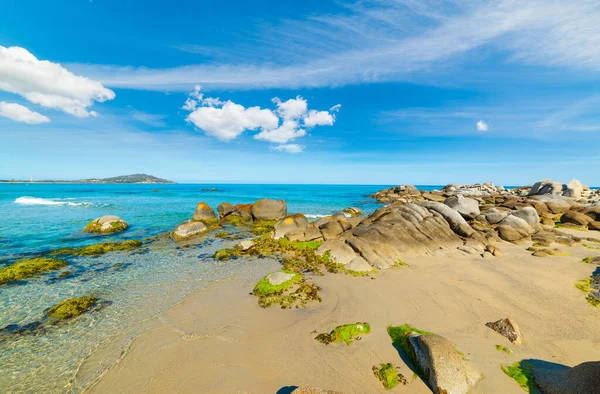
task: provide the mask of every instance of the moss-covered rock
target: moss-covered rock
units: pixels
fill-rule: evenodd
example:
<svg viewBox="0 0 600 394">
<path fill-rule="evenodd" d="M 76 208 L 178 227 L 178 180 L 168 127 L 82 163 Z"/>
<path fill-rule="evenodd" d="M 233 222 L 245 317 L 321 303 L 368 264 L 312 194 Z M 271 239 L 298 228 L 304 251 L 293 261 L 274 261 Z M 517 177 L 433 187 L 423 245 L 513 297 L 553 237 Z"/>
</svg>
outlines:
<svg viewBox="0 0 600 394">
<path fill-rule="evenodd" d="M 333 343 L 339 343 L 343 342 L 349 345 L 356 340 L 360 340 L 362 335 L 370 334 L 371 328 L 369 324 L 357 322 L 357 323 L 342 325 L 337 327 L 329 333 L 323 333 L 318 335 L 315 339 L 320 342 L 326 345 Z"/>
<path fill-rule="evenodd" d="M 585 294 L 587 302 L 596 307 L 600 308 L 600 274 L 597 280 L 598 281 L 597 285 L 594 281 L 595 276 L 593 274 L 592 277 L 582 280 L 578 281 L 575 286 L 578 289 Z"/>
<path fill-rule="evenodd" d="M 304 277 L 296 272 L 283 270 L 283 271 L 270 274 L 257 283 L 252 293 L 258 297 L 258 302 L 261 307 L 266 308 L 275 305 L 280 305 L 282 309 L 289 308 L 293 306 L 304 306 L 310 302 L 315 301 L 321 301 L 321 297 L 318 294 L 320 288 Z"/>
<path fill-rule="evenodd" d="M 382 383 L 385 389 L 389 390 L 401 383 L 404 385 L 408 384 L 407 380 L 402 374 L 398 372 L 397 368 L 390 363 L 380 364 L 380 367 L 375 366 L 371 367 L 374 374 Z"/>
<path fill-rule="evenodd" d="M 87 297 L 72 298 L 61 302 L 48 309 L 45 313 L 49 316 L 61 320 L 71 319 L 80 315 L 92 309 L 98 303 L 98 299 L 94 297 Z"/>
<path fill-rule="evenodd" d="M 34 259 L 24 260 L 0 269 L 0 285 L 6 284 L 16 280 L 21 280 L 46 272 L 59 269 L 68 266 L 67 262 L 62 260 L 51 258 L 36 258 Z"/>
<path fill-rule="evenodd" d="M 101 234 L 109 234 L 121 232 L 126 230 L 128 226 L 127 222 L 121 218 L 116 216 L 108 215 L 93 220 L 87 224 L 83 231 L 85 232 Z"/>
<path fill-rule="evenodd" d="M 85 246 L 80 248 L 65 248 L 57 250 L 51 253 L 53 255 L 64 255 L 87 256 L 99 255 L 114 251 L 120 251 L 136 249 L 142 246 L 142 242 L 135 240 L 125 240 L 127 241 L 115 242 L 108 242 Z"/>
</svg>

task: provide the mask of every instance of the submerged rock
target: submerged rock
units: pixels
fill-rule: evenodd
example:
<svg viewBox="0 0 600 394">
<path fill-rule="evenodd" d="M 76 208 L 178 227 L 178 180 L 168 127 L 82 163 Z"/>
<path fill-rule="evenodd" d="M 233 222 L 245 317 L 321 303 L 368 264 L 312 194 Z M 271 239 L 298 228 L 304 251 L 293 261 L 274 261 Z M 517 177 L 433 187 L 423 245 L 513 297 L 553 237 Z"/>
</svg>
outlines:
<svg viewBox="0 0 600 394">
<path fill-rule="evenodd" d="M 75 298 L 68 299 L 57 304 L 47 310 L 46 314 L 51 317 L 61 320 L 71 319 L 80 315 L 92 309 L 97 303 L 98 299 L 94 297 L 81 297 Z"/>
<path fill-rule="evenodd" d="M 104 234 L 108 234 L 121 232 L 127 229 L 128 225 L 126 221 L 119 217 L 110 215 L 107 215 L 93 220 L 87 224 L 83 230 L 84 232 Z"/>
<path fill-rule="evenodd" d="M 543 394 L 572 394 L 595 393 L 600 392 L 600 361 L 594 361 L 592 362 L 584 362 L 574 367 L 561 370 L 553 368 L 551 369 L 537 368 L 533 369 L 533 374 L 536 384 L 540 389 Z"/>
<path fill-rule="evenodd" d="M 252 215 L 255 220 L 278 220 L 286 216 L 287 212 L 287 206 L 285 200 L 274 200 L 265 198 L 257 201 L 252 205 L 251 211 Z"/>
<path fill-rule="evenodd" d="M 67 266 L 67 262 L 62 260 L 51 258 L 33 258 L 35 259 L 23 260 L 0 269 L 0 286 L 17 280 L 21 280 L 47 272 L 60 269 Z"/>
<path fill-rule="evenodd" d="M 506 338 L 511 342 L 518 345 L 522 344 L 522 336 L 518 326 L 514 320 L 510 318 L 506 318 L 493 322 L 489 322 L 485 325 L 490 328 Z"/>
</svg>

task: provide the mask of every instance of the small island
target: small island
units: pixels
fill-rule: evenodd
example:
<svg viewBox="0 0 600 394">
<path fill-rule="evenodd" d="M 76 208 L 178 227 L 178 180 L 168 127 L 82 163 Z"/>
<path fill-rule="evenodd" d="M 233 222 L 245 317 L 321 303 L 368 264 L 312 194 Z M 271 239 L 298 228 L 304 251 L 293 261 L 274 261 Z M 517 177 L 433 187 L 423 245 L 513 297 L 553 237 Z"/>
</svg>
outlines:
<svg viewBox="0 0 600 394">
<path fill-rule="evenodd" d="M 125 175 L 107 178 L 94 178 L 78 180 L 32 180 L 34 179 L 26 180 L 0 180 L 0 183 L 64 183 L 109 184 L 174 184 L 175 182 L 156 177 L 151 175 L 143 174 L 133 174 L 131 175 Z"/>
</svg>

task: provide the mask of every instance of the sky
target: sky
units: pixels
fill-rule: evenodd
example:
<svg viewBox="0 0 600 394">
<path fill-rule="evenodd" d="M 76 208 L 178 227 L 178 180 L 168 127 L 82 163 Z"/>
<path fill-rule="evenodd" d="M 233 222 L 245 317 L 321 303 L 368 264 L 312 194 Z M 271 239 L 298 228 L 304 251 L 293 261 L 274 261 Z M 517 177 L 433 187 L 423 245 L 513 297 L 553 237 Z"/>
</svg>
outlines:
<svg viewBox="0 0 600 394">
<path fill-rule="evenodd" d="M 565 182 L 574 177 L 591 186 L 600 186 L 600 3 L 596 0 L 492 0 L 392 0 L 283 2 L 271 0 L 190 1 L 64 0 L 60 1 L 4 0 L 0 17 L 0 179 L 75 179 L 145 173 L 180 182 L 395 184 L 432 184 L 491 182 L 506 185 L 526 185 L 545 178 Z"/>
</svg>

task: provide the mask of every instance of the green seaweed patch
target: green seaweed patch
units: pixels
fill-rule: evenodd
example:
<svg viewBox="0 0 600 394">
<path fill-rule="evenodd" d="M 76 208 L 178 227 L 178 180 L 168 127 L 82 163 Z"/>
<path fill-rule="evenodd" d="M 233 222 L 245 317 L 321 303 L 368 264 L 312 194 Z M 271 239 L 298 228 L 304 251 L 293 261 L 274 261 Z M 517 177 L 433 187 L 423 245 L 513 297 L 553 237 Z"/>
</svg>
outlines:
<svg viewBox="0 0 600 394">
<path fill-rule="evenodd" d="M 301 275 L 295 272 L 286 270 L 280 271 L 288 274 L 292 274 L 293 276 L 291 279 L 278 285 L 274 285 L 269 281 L 268 276 L 261 279 L 256 285 L 253 291 L 253 294 L 260 297 L 280 293 L 287 289 L 297 282 L 301 280 Z"/>
<path fill-rule="evenodd" d="M 504 373 L 515 380 L 524 391 L 529 392 L 536 389 L 534 381 L 533 372 L 533 365 L 527 362 L 521 361 L 508 366 L 501 365 L 501 368 Z"/>
<path fill-rule="evenodd" d="M 323 333 L 318 335 L 315 339 L 319 342 L 327 345 L 331 343 L 339 343 L 343 342 L 349 345 L 353 342 L 361 339 L 361 335 L 370 334 L 371 328 L 369 324 L 357 322 L 353 324 L 348 324 L 339 326 L 329 333 Z"/>
<path fill-rule="evenodd" d="M 228 260 L 234 257 L 240 256 L 241 255 L 243 251 L 242 251 L 241 247 L 236 246 L 232 248 L 230 248 L 222 249 L 215 252 L 216 253 L 212 256 L 216 259 L 221 260 Z"/>
<path fill-rule="evenodd" d="M 252 223 L 251 228 L 251 232 L 256 235 L 263 235 L 268 234 L 272 231 L 274 230 L 274 226 L 276 223 L 276 221 L 263 220 L 265 221 L 256 221 Z"/>
<path fill-rule="evenodd" d="M 562 228 L 575 230 L 580 231 L 586 231 L 586 229 L 582 227 L 575 225 L 569 225 L 561 223 L 557 223 L 555 226 L 555 228 Z"/>
<path fill-rule="evenodd" d="M 583 244 L 584 247 L 589 249 L 596 250 L 600 250 L 600 246 L 598 246 L 587 244 Z"/>
<path fill-rule="evenodd" d="M 114 251 L 120 251 L 136 249 L 142 246 L 142 242 L 135 240 L 125 240 L 127 241 L 115 242 L 106 242 L 98 244 L 90 245 L 78 248 L 64 248 L 52 252 L 51 255 L 62 255 L 85 256 L 91 256 L 100 255 Z"/>
<path fill-rule="evenodd" d="M 400 326 L 389 326 L 387 329 L 388 334 L 391 338 L 393 344 L 404 352 L 413 366 L 413 370 L 425 381 L 429 381 L 429 374 L 420 367 L 418 360 L 413 347 L 409 341 L 409 337 L 414 334 L 424 335 L 433 334 L 432 332 L 421 330 L 411 326 L 408 323 Z"/>
<path fill-rule="evenodd" d="M 232 214 L 225 216 L 222 220 L 224 223 L 236 226 L 248 226 L 248 225 L 251 220 L 250 218 L 245 218 L 241 216 Z"/>
<path fill-rule="evenodd" d="M 500 345 L 495 345 L 496 350 L 503 352 L 507 354 L 512 354 L 513 352 L 512 350 L 504 346 Z"/>
<path fill-rule="evenodd" d="M 61 320 L 71 319 L 80 315 L 92 309 L 98 303 L 98 299 L 94 297 L 87 297 L 72 298 L 61 302 L 48 309 L 46 313 L 49 316 Z"/>
<path fill-rule="evenodd" d="M 64 272 L 63 272 L 59 275 L 58 276 L 59 279 L 61 279 L 69 277 L 72 273 L 71 271 L 66 271 Z"/>
<path fill-rule="evenodd" d="M 277 304 L 283 309 L 294 307 L 304 306 L 312 301 L 316 301 L 320 302 L 322 300 L 318 293 L 322 289 L 313 283 L 305 278 L 300 274 L 294 271 L 282 270 L 282 272 L 295 275 L 291 279 L 278 285 L 273 285 L 266 277 L 260 280 L 256 285 L 252 294 L 258 297 L 258 302 L 261 307 L 266 308 Z"/>
<path fill-rule="evenodd" d="M 214 237 L 217 238 L 225 239 L 231 236 L 233 234 L 230 232 L 224 231 L 220 231 L 222 232 L 215 233 Z"/>
<path fill-rule="evenodd" d="M 397 260 L 394 264 L 393 266 L 396 267 L 409 267 L 411 266 L 407 263 L 401 260 Z"/>
<path fill-rule="evenodd" d="M 596 290 L 592 285 L 592 278 L 588 278 L 583 280 L 578 281 L 575 285 L 576 288 L 583 292 L 586 296 L 586 300 L 592 305 L 600 308 L 600 299 L 593 295 Z"/>
<path fill-rule="evenodd" d="M 380 367 L 375 366 L 371 367 L 374 374 L 382 383 L 385 389 L 389 390 L 401 383 L 404 385 L 408 384 L 407 380 L 402 374 L 398 372 L 397 368 L 390 363 L 380 364 Z"/>
<path fill-rule="evenodd" d="M 35 258 L 17 262 L 4 268 L 0 269 L 0 286 L 16 280 L 21 280 L 50 271 L 56 270 L 65 267 L 69 264 L 62 260 L 51 258 Z"/>
</svg>

